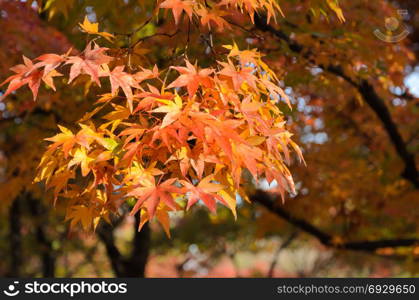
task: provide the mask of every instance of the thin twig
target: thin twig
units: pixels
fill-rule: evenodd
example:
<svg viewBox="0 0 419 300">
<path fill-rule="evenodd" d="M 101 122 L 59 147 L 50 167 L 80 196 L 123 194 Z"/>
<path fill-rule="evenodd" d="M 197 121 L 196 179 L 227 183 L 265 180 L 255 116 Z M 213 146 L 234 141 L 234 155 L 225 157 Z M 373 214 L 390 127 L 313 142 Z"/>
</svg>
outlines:
<svg viewBox="0 0 419 300">
<path fill-rule="evenodd" d="M 171 38 L 178 34 L 179 33 L 179 29 L 178 29 L 173 33 L 172 34 L 166 33 L 158 33 L 141 38 L 138 40 L 128 48 L 132 49 L 138 44 L 148 39 L 158 36 L 165 36 Z"/>
<path fill-rule="evenodd" d="M 288 238 L 282 243 L 280 244 L 275 253 L 272 260 L 267 276 L 268 278 L 272 278 L 274 274 L 275 268 L 277 264 L 279 256 L 279 255 L 282 251 L 283 250 L 289 246 L 298 235 L 298 231 L 294 231 L 294 232 L 290 234 Z"/>
</svg>

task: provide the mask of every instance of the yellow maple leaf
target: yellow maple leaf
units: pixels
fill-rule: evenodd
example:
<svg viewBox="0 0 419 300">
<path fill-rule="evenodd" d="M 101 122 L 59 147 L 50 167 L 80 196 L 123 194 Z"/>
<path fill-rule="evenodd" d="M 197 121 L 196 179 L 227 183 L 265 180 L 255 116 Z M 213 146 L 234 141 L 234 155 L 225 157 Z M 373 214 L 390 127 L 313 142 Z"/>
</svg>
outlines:
<svg viewBox="0 0 419 300">
<path fill-rule="evenodd" d="M 338 18 L 342 23 L 345 22 L 345 17 L 344 17 L 342 9 L 339 6 L 337 0 L 327 0 L 327 3 L 332 10 L 334 11 Z"/>
<path fill-rule="evenodd" d="M 81 148 L 76 149 L 73 158 L 68 164 L 69 168 L 70 167 L 74 165 L 81 165 L 81 169 L 82 173 L 83 176 L 87 176 L 89 174 L 90 170 L 89 163 L 95 160 L 89 156 L 85 148 L 81 147 Z"/>
<path fill-rule="evenodd" d="M 159 204 L 155 214 L 158 221 L 161 225 L 163 227 L 164 231 L 168 238 L 171 238 L 170 229 L 170 218 L 169 214 L 170 208 L 163 204 Z M 140 223 L 138 229 L 138 231 L 140 231 L 146 222 L 150 221 L 150 217 L 148 213 L 145 209 L 142 209 L 140 213 Z"/>
<path fill-rule="evenodd" d="M 157 101 L 166 104 L 153 110 L 153 112 L 167 113 L 163 120 L 162 121 L 161 128 L 163 128 L 169 125 L 175 121 L 179 115 L 181 113 L 183 104 L 180 96 L 176 94 L 174 101 L 165 100 L 161 99 L 157 99 Z"/>
<path fill-rule="evenodd" d="M 98 35 L 103 37 L 109 41 L 112 42 L 112 39 L 116 38 L 112 34 L 105 32 L 99 32 L 99 23 L 91 23 L 88 18 L 89 17 L 85 16 L 84 22 L 79 24 L 82 30 L 83 31 L 89 34 L 93 34 Z"/>
<path fill-rule="evenodd" d="M 90 228 L 95 217 L 97 217 L 92 207 L 88 207 L 84 205 L 73 205 L 75 206 L 70 206 L 67 211 L 66 218 L 65 220 L 68 221 L 70 220 L 70 228 L 74 228 L 77 224 L 77 223 L 81 223 L 83 229 L 87 231 Z"/>
</svg>

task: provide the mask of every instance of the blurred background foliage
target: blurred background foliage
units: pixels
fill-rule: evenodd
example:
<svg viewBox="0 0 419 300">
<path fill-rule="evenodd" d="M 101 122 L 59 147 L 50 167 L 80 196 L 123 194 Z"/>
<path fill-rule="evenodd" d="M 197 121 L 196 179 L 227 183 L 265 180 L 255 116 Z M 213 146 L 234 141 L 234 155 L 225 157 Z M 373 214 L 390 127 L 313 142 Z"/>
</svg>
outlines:
<svg viewBox="0 0 419 300">
<path fill-rule="evenodd" d="M 209 38 L 214 39 L 215 50 L 222 53 L 222 45 L 234 41 L 242 48 L 258 48 L 265 56 L 265 61 L 276 71 L 293 103 L 293 111 L 281 104 L 290 128 L 303 149 L 307 165 L 292 164 L 299 194 L 290 196 L 281 207 L 294 218 L 307 222 L 332 237 L 327 243 L 263 205 L 240 202 L 237 221 L 225 207 L 219 207 L 216 216 L 198 206 L 183 216 L 175 215 L 170 240 L 154 222 L 139 234 L 136 230 L 138 220 L 131 217 L 115 218 L 113 226 L 103 225 L 96 233 L 69 232 L 62 207 L 51 205 L 52 196 L 43 187 L 32 183 L 36 168 L 45 147 L 43 139 L 56 133 L 56 123 L 70 127 L 94 104 L 90 91 L 98 88 L 77 82 L 70 88 L 57 86 L 57 93 L 43 89 L 36 104 L 27 90 L 19 91 L 0 104 L 0 255 L 0 272 L 2 276 L 61 277 L 148 276 L 152 277 L 345 276 L 413 276 L 419 274 L 419 243 L 412 242 L 402 247 L 378 247 L 361 251 L 346 250 L 339 246 L 352 241 L 381 241 L 419 238 L 419 210 L 418 175 L 414 157 L 419 148 L 418 98 L 419 8 L 417 1 L 356 0 L 339 1 L 347 21 L 341 24 L 323 1 L 288 0 L 278 1 L 286 17 L 268 26 L 262 26 L 258 15 L 254 25 L 244 17 L 230 16 L 231 29 L 224 32 L 188 32 L 186 18 L 177 31 L 170 14 L 161 12 L 158 21 L 150 23 L 128 38 L 126 34 L 134 31 L 150 17 L 156 1 L 134 0 L 56 0 L 36 1 L 0 0 L 0 82 L 10 75 L 9 67 L 20 63 L 22 54 L 31 58 L 47 52 L 63 53 L 72 47 L 75 52 L 85 48 L 87 40 L 78 25 L 87 16 L 91 22 L 99 22 L 101 29 L 118 35 L 115 45 L 101 39 L 100 45 L 123 49 L 138 41 L 131 54 L 120 59 L 131 60 L 132 65 L 152 66 L 156 63 L 160 69 L 182 61 L 187 41 L 189 59 L 205 66 L 212 64 L 217 58 L 208 47 Z M 397 16 L 397 9 L 405 9 L 409 12 L 402 20 L 412 34 L 398 44 L 385 43 L 373 35 L 376 28 L 384 30 L 385 18 Z M 386 109 L 380 111 L 371 100 L 376 95 Z M 387 114 L 402 140 L 395 139 Z M 250 187 L 274 192 L 275 188 L 262 185 Z M 174 34 L 173 37 L 155 36 L 160 33 Z"/>
</svg>

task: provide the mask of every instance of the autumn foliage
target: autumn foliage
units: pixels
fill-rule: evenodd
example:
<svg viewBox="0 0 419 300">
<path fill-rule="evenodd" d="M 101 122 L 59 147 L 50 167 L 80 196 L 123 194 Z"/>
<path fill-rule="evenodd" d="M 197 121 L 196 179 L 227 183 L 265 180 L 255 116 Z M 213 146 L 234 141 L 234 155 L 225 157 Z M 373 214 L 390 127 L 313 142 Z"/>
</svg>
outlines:
<svg viewBox="0 0 419 300">
<path fill-rule="evenodd" d="M 415 16 L 419 11 L 416 0 L 309 0 L 0 0 L 0 214 L 1 256 L 0 273 L 9 277 L 137 276 L 266 276 L 405 276 L 418 273 L 418 201 L 419 175 L 416 157 L 419 152 L 418 91 L 419 24 Z M 213 272 L 222 261 L 230 271 Z M 256 272 L 259 257 L 263 266 Z"/>
<path fill-rule="evenodd" d="M 78 80 L 93 83 L 100 87 L 107 80 L 111 87 L 99 96 L 95 108 L 79 121 L 77 133 L 59 125 L 60 133 L 46 140 L 50 143 L 40 163 L 36 182 L 45 182 L 47 189 L 53 189 L 55 201 L 65 201 L 67 208 L 66 216 L 73 226 L 80 222 L 85 229 L 97 226 L 101 218 L 109 221 L 110 213 L 116 213 L 123 202 L 133 202 L 132 215 L 141 215 L 141 226 L 155 216 L 169 234 L 169 212 L 188 209 L 200 200 L 214 213 L 218 202 L 236 214 L 236 197 L 249 200 L 244 189 L 245 181 L 266 179 L 269 184 L 275 181 L 282 198 L 287 192 L 294 193 L 294 182 L 287 166 L 290 162 L 290 152 L 295 151 L 302 161 L 302 154 L 285 125 L 285 121 L 277 103 L 283 101 L 290 105 L 288 98 L 279 85 L 279 80 L 275 74 L 262 60 L 262 55 L 255 49 L 240 50 L 235 43 L 224 46 L 226 54 L 218 58 L 215 65 L 204 68 L 185 57 L 183 65 L 168 67 L 160 71 L 156 65 L 151 68 L 121 64 L 119 57 L 108 48 L 100 46 L 96 38 L 88 42 L 82 53 L 45 54 L 33 59 L 23 57 L 24 63 L 11 68 L 15 73 L 2 84 L 9 84 L 3 98 L 27 84 L 36 99 L 41 82 L 55 91 L 54 77 L 66 76 L 68 85 Z M 156 14 L 162 9 L 171 11 L 176 25 L 184 15 L 192 22 L 197 21 L 201 26 L 220 31 L 230 26 L 222 17 L 231 12 L 247 14 L 253 23 L 256 11 L 265 11 L 268 23 L 282 13 L 275 0 L 246 1 L 238 0 L 221 1 L 210 6 L 204 1 L 167 0 L 158 2 Z M 86 34 L 100 36 L 112 42 L 116 36 L 99 30 L 97 23 L 91 23 L 87 18 L 79 25 Z"/>
</svg>

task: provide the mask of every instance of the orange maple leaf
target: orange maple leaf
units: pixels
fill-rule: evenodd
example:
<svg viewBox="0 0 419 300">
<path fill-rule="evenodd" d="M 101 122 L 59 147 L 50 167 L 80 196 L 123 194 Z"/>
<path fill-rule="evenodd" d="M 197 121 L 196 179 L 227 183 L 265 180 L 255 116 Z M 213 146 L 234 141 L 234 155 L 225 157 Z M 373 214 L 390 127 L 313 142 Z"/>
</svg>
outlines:
<svg viewBox="0 0 419 300">
<path fill-rule="evenodd" d="M 240 69 L 237 70 L 235 66 L 229 61 L 228 63 L 223 62 L 219 62 L 219 64 L 224 67 L 223 68 L 218 74 L 223 75 L 227 77 L 230 77 L 233 83 L 233 87 L 235 90 L 239 90 L 242 84 L 242 83 L 246 82 L 255 90 L 257 90 L 256 82 L 256 78 L 253 74 L 254 70 L 254 68 L 250 67 L 244 67 Z"/>
<path fill-rule="evenodd" d="M 210 89 L 213 84 L 212 78 L 210 76 L 215 70 L 208 68 L 199 70 L 196 66 L 192 65 L 189 61 L 186 60 L 186 67 L 170 67 L 176 70 L 182 74 L 178 78 L 169 85 L 168 88 L 181 87 L 186 86 L 188 91 L 189 97 L 192 97 L 196 92 L 200 84 Z"/>
<path fill-rule="evenodd" d="M 222 17 L 228 14 L 226 12 L 219 9 L 215 8 L 210 11 L 203 7 L 200 7 L 202 8 L 196 10 L 196 13 L 201 17 L 200 21 L 203 26 L 208 26 L 209 29 L 211 29 L 211 23 L 215 24 L 216 25 L 218 30 L 221 31 L 225 29 L 226 28 L 231 28 L 230 24 Z"/>
<path fill-rule="evenodd" d="M 146 205 L 147 211 L 151 218 L 153 218 L 157 207 L 160 201 L 167 205 L 170 209 L 176 210 L 178 206 L 174 200 L 172 193 L 183 193 L 183 189 L 178 187 L 174 185 L 177 179 L 175 178 L 171 178 L 159 184 L 156 184 L 154 178 L 152 183 L 148 186 L 141 186 L 134 189 L 126 195 L 129 196 L 133 196 L 138 199 L 130 214 L 135 215 L 142 207 L 144 203 Z"/>
<path fill-rule="evenodd" d="M 37 98 L 38 91 L 42 77 L 42 72 L 37 65 L 32 62 L 29 58 L 23 56 L 24 64 L 20 64 L 15 66 L 10 69 L 17 74 L 11 76 L 4 81 L 0 86 L 9 83 L 9 85 L 4 95 L 0 99 L 1 100 L 14 91 L 27 84 L 32 91 L 34 100 Z"/>
<path fill-rule="evenodd" d="M 193 7 L 193 3 L 192 1 L 172 0 L 167 0 L 160 4 L 160 8 L 172 9 L 172 11 L 175 21 L 176 24 L 178 24 L 180 19 L 180 16 L 184 10 L 191 20 L 192 19 Z"/>
<path fill-rule="evenodd" d="M 99 76 L 101 75 L 101 65 L 109 63 L 113 58 L 104 54 L 104 52 L 108 50 L 108 48 L 99 47 L 98 44 L 89 43 L 84 51 L 84 56 L 70 56 L 65 64 L 72 64 L 70 71 L 69 82 L 70 83 L 78 76 L 83 73 L 90 75 L 93 80 L 100 86 Z"/>
<path fill-rule="evenodd" d="M 130 111 L 134 110 L 133 109 L 133 96 L 132 87 L 140 89 L 140 87 L 132 75 L 123 71 L 125 66 L 116 66 L 110 73 L 107 67 L 105 72 L 109 77 L 111 85 L 111 90 L 112 94 L 115 94 L 117 90 L 121 87 L 124 93 L 127 98 Z"/>
<path fill-rule="evenodd" d="M 216 212 L 216 201 L 218 200 L 224 202 L 220 195 L 214 194 L 224 188 L 224 186 L 213 182 L 213 175 L 209 175 L 200 181 L 197 186 L 195 186 L 189 182 L 181 179 L 180 183 L 185 186 L 190 194 L 188 197 L 188 201 L 187 206 L 188 209 L 193 205 L 199 200 L 202 200 L 207 207 L 208 207 L 211 212 Z"/>
</svg>

